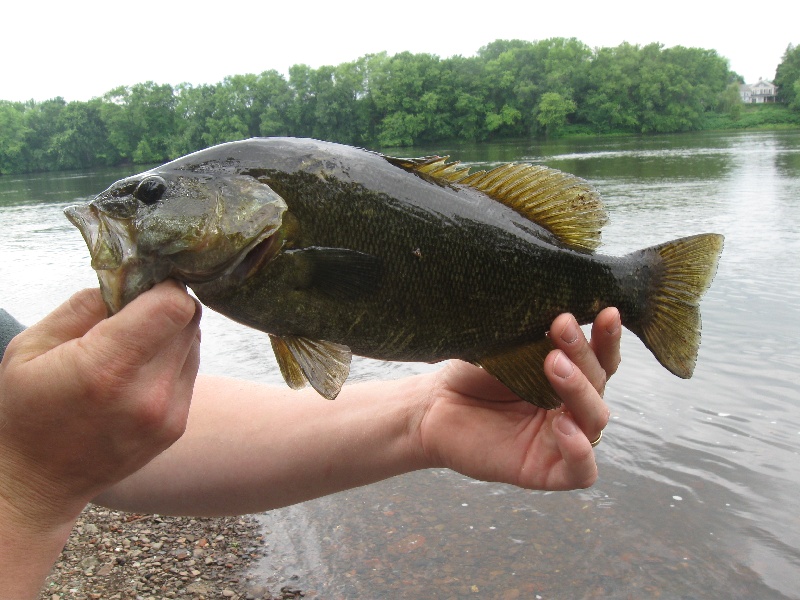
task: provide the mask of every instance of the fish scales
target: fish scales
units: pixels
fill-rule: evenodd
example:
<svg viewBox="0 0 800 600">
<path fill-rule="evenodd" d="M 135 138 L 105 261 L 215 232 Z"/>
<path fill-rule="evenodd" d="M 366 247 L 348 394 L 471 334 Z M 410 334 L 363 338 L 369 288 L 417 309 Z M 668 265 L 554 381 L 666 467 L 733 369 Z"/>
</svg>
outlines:
<svg viewBox="0 0 800 600">
<path fill-rule="evenodd" d="M 458 358 L 483 366 L 526 400 L 549 409 L 558 404 L 541 368 L 550 346 L 545 334 L 554 317 L 571 311 L 581 323 L 589 323 L 604 306 L 618 306 L 624 324 L 638 335 L 664 366 L 681 377 L 691 376 L 699 343 L 699 300 L 712 279 L 723 238 L 716 234 L 700 234 L 614 258 L 594 253 L 605 216 L 597 194 L 585 181 L 545 167 L 510 165 L 474 174 L 439 157 L 400 159 L 328 142 L 290 138 L 264 138 L 224 144 L 185 157 L 115 184 L 87 206 L 67 209 L 93 253 L 104 294 L 112 313 L 160 279 L 173 276 L 187 283 L 203 303 L 237 321 L 269 333 L 283 375 L 292 388 L 309 383 L 327 397 L 335 397 L 348 372 L 351 353 L 387 360 L 428 361 Z"/>
<path fill-rule="evenodd" d="M 405 178 L 402 187 L 382 184 L 382 178 L 354 179 L 353 171 L 334 170 L 328 160 L 323 177 L 309 172 L 267 173 L 261 177 L 286 200 L 288 211 L 303 223 L 303 234 L 294 242 L 300 247 L 319 246 L 351 249 L 382 258 L 384 273 L 379 286 L 346 302 L 317 287 L 294 289 L 297 279 L 289 274 L 298 270 L 295 260 L 280 258 L 240 286 L 232 287 L 223 278 L 194 287 L 199 299 L 225 313 L 234 302 L 237 306 L 235 319 L 257 328 L 272 325 L 271 332 L 337 341 L 345 339 L 355 354 L 390 360 L 436 361 L 445 347 L 453 357 L 473 360 L 494 347 L 541 336 L 556 315 L 570 309 L 583 321 L 592 320 L 603 297 L 603 306 L 622 298 L 610 266 L 590 256 L 541 243 L 537 237 L 518 227 L 499 227 L 485 222 L 487 212 L 494 209 L 496 220 L 511 225 L 522 220 L 515 212 L 482 195 L 470 198 L 474 210 L 458 212 L 460 197 L 472 191 L 441 188 L 417 178 Z M 401 338 L 406 331 L 415 331 L 414 345 L 387 346 L 383 340 Z M 394 169 L 376 155 L 365 156 L 377 169 Z M 536 318 L 519 328 L 532 306 Z M 416 199 L 426 194 L 429 202 L 420 207 Z M 360 316 L 354 328 L 353 312 Z M 314 218 L 325 212 L 326 219 Z"/>
</svg>

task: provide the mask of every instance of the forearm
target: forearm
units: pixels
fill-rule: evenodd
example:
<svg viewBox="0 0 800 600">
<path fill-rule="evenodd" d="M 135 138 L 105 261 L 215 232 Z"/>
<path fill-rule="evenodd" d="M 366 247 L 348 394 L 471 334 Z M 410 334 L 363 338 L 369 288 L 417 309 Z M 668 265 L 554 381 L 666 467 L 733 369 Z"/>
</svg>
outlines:
<svg viewBox="0 0 800 600">
<path fill-rule="evenodd" d="M 428 466 L 420 448 L 417 426 L 430 384 L 429 375 L 395 381 L 373 382 L 346 386 L 335 402 L 322 399 L 311 389 L 298 392 L 246 382 L 209 377 L 197 379 L 187 430 L 181 439 L 154 461 L 98 498 L 100 503 L 127 510 L 176 514 L 210 515 L 251 513 L 272 509 L 373 482 Z"/>
<path fill-rule="evenodd" d="M 37 598 L 45 580 L 68 538 L 74 520 L 66 520 L 62 523 L 50 526 L 21 522 L 15 513 L 15 509 L 0 498 L 0 600 L 21 600 Z"/>
</svg>

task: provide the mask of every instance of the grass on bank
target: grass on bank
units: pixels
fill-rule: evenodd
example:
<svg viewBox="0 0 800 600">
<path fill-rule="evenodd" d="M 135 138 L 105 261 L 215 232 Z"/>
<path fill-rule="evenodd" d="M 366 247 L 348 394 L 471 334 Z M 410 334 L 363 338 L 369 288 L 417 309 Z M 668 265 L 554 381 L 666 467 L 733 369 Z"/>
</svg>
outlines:
<svg viewBox="0 0 800 600">
<path fill-rule="evenodd" d="M 751 130 L 788 130 L 800 128 L 800 111 L 792 111 L 784 104 L 740 104 L 737 109 L 726 114 L 711 113 L 706 116 L 702 127 L 697 131 L 716 131 L 753 129 Z M 551 137 L 577 137 L 616 136 L 637 135 L 637 132 L 623 130 L 599 132 L 587 124 L 567 124 Z"/>
</svg>

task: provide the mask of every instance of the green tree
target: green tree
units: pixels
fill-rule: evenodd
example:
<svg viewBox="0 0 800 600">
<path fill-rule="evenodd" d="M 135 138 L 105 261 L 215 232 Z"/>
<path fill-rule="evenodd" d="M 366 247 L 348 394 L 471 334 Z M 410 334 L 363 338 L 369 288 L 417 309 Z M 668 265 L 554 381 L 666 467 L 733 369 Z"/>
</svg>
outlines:
<svg viewBox="0 0 800 600">
<path fill-rule="evenodd" d="M 10 173 L 25 171 L 24 152 L 25 140 L 28 133 L 24 116 L 25 108 L 23 104 L 18 102 L 0 101 L 0 175 Z"/>
<path fill-rule="evenodd" d="M 254 135 L 268 136 L 289 135 L 291 125 L 287 118 L 288 111 L 293 99 L 293 93 L 287 81 L 281 74 L 274 70 L 269 70 L 260 74 L 258 81 L 258 93 L 256 97 L 259 119 L 258 130 Z"/>
<path fill-rule="evenodd" d="M 204 127 L 205 131 L 202 136 L 203 142 L 208 146 L 230 141 L 245 139 L 258 134 L 260 122 L 260 112 L 257 99 L 258 91 L 258 76 L 254 74 L 227 76 L 223 81 L 215 86 L 212 101 L 212 112 L 206 118 Z"/>
<path fill-rule="evenodd" d="M 108 166 L 119 160 L 119 155 L 109 140 L 108 133 L 101 117 L 101 99 L 94 99 L 88 102 L 69 102 L 58 115 L 57 128 L 58 132 L 52 136 L 49 143 L 48 154 L 53 160 L 52 169 L 80 169 L 101 165 Z"/>
<path fill-rule="evenodd" d="M 409 145 L 453 136 L 452 114 L 455 98 L 452 91 L 452 79 L 442 67 L 440 59 L 435 55 L 404 52 L 396 55 L 387 60 L 371 73 L 369 81 L 369 93 L 374 110 L 379 120 L 376 137 L 379 144 L 384 146 Z"/>
<path fill-rule="evenodd" d="M 781 62 L 777 67 L 774 82 L 778 89 L 777 91 L 778 99 L 796 110 L 800 107 L 800 94 L 795 83 L 800 80 L 800 45 L 796 46 L 790 44 L 787 48 Z"/>
<path fill-rule="evenodd" d="M 150 81 L 127 87 L 118 87 L 104 95 L 101 107 L 101 116 L 109 134 L 109 139 L 121 157 L 131 160 L 136 163 L 159 162 L 169 158 L 171 141 L 176 131 L 176 100 L 172 86 L 168 84 L 160 85 Z"/>
<path fill-rule="evenodd" d="M 637 131 L 639 127 L 639 107 L 637 102 L 636 93 L 641 77 L 640 60 L 640 48 L 626 42 L 614 48 L 602 48 L 598 49 L 591 63 L 587 79 L 587 89 L 579 108 L 579 117 L 599 131 L 621 130 L 626 131 Z"/>
<path fill-rule="evenodd" d="M 740 82 L 732 81 L 720 95 L 717 108 L 720 113 L 728 114 L 734 119 L 739 119 L 743 109 L 743 104 L 740 93 Z"/>
<path fill-rule="evenodd" d="M 366 60 L 361 59 L 357 61 L 344 63 L 335 67 L 326 65 L 314 70 L 310 69 L 302 73 L 303 81 L 304 101 L 307 105 L 304 115 L 308 120 L 305 125 L 312 137 L 346 143 L 363 143 L 365 131 L 369 128 L 369 113 L 365 99 Z"/>
<path fill-rule="evenodd" d="M 536 120 L 539 125 L 547 136 L 555 135 L 560 131 L 567 122 L 567 116 L 575 111 L 577 107 L 574 101 L 555 92 L 548 92 L 543 94 L 536 108 Z"/>
<path fill-rule="evenodd" d="M 788 103 L 789 108 L 796 111 L 800 111 L 800 78 L 793 83 L 794 99 Z"/>
<path fill-rule="evenodd" d="M 641 111 L 640 122 L 642 132 L 671 132 L 693 130 L 701 127 L 704 115 L 717 107 L 720 95 L 729 84 L 731 77 L 727 61 L 717 55 L 716 51 L 678 46 L 664 50 L 660 44 L 651 44 L 642 48 L 641 78 L 637 92 Z"/>
<path fill-rule="evenodd" d="M 51 141 L 59 132 L 60 113 L 64 110 L 66 103 L 63 98 L 59 97 L 39 103 L 27 102 L 24 115 L 26 133 L 23 146 L 24 170 L 29 171 L 45 171 L 57 168 L 51 152 Z"/>
<path fill-rule="evenodd" d="M 213 99 L 216 86 L 207 84 L 196 86 L 185 83 L 175 87 L 176 101 L 175 106 L 176 122 L 176 128 L 170 139 L 169 148 L 170 156 L 176 157 L 202 149 L 207 146 L 203 136 L 207 133 L 206 124 L 208 119 L 212 116 L 214 109 Z"/>
</svg>

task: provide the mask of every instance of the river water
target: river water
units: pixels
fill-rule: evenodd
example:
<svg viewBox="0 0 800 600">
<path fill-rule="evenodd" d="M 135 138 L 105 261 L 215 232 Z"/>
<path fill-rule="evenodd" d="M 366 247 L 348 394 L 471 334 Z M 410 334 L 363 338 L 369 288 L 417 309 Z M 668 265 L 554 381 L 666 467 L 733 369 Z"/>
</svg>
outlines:
<svg viewBox="0 0 800 600">
<path fill-rule="evenodd" d="M 417 149 L 419 154 L 444 153 L 470 164 L 489 165 L 500 161 L 525 160 L 566 170 L 592 181 L 602 194 L 610 214 L 601 253 L 619 254 L 679 236 L 708 231 L 723 233 L 727 240 L 716 278 L 702 305 L 703 339 L 694 379 L 683 381 L 668 374 L 631 333 L 623 336 L 623 364 L 606 389 L 613 417 L 597 450 L 601 478 L 589 491 L 542 493 L 474 481 L 447 470 L 422 471 L 263 515 L 269 548 L 258 576 L 272 586 L 291 584 L 318 598 L 800 598 L 800 292 L 800 132 L 762 132 L 445 147 Z M 0 304 L 24 323 L 33 323 L 76 289 L 97 285 L 83 240 L 62 215 L 63 206 L 98 192 L 129 170 L 0 177 Z M 201 371 L 282 383 L 266 337 L 205 310 Z M 438 367 L 355 359 L 351 379 L 396 377 Z"/>
</svg>

